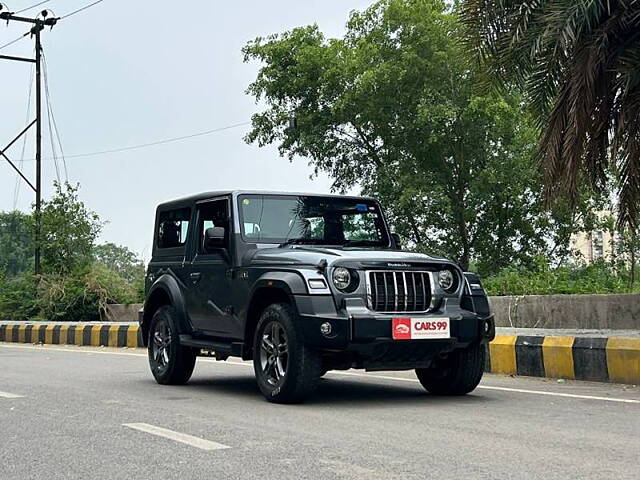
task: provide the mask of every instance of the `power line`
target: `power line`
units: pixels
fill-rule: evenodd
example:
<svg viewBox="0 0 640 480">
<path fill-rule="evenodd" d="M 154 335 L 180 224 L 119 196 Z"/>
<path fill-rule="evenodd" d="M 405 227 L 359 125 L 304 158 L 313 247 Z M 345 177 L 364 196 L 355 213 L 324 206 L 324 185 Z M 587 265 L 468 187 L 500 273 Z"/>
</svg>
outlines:
<svg viewBox="0 0 640 480">
<path fill-rule="evenodd" d="M 65 19 L 83 11 L 92 7 L 100 3 L 105 0 L 98 0 L 94 2 L 78 9 L 74 11 L 60 17 L 60 20 Z"/>
<path fill-rule="evenodd" d="M 16 43 L 22 39 L 26 37 L 30 34 L 30 32 L 26 32 L 26 33 L 17 38 L 16 39 L 5 44 L 0 46 L 0 50 L 1 50 L 12 45 Z"/>
<path fill-rule="evenodd" d="M 58 184 L 61 184 L 60 171 L 58 162 L 57 153 L 54 141 L 54 136 L 51 117 L 50 98 L 48 92 L 47 80 L 46 73 L 46 69 L 47 68 L 43 68 L 43 73 L 45 89 L 45 102 L 47 109 L 47 122 L 49 134 L 49 138 L 54 162 L 56 177 Z M 44 67 L 44 61 L 42 66 Z"/>
<path fill-rule="evenodd" d="M 44 4 L 49 2 L 51 0 L 45 0 L 28 7 L 24 8 L 16 12 L 13 13 L 17 14 L 22 13 L 26 11 L 30 10 Z"/>
<path fill-rule="evenodd" d="M 68 171 L 63 148 L 58 127 L 56 121 L 52 104 L 49 86 L 49 78 L 48 67 L 44 50 L 42 53 L 44 82 L 47 107 L 47 111 L 49 122 L 49 128 L 50 138 L 57 174 L 58 172 L 58 182 L 60 183 L 56 153 L 53 136 L 54 132 L 58 143 L 63 164 L 65 181 L 68 182 Z"/>
<path fill-rule="evenodd" d="M 243 122 L 240 123 L 196 133 L 182 136 L 169 138 L 148 143 L 134 145 L 120 148 L 76 154 L 66 155 L 66 159 L 75 158 L 90 157 L 122 152 L 146 148 L 165 144 L 177 142 L 189 139 L 208 135 L 219 132 L 241 127 L 242 126 L 250 125 L 252 122 Z M 29 159 L 29 161 L 33 161 L 36 159 Z M 44 158 L 50 160 L 53 158 Z"/>
</svg>

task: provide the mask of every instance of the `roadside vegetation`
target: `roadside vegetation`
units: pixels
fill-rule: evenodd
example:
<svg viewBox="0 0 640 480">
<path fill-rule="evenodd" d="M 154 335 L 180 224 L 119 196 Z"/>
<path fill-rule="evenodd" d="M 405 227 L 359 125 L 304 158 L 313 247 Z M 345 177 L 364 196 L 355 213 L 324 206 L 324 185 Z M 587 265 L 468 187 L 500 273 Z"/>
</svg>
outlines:
<svg viewBox="0 0 640 480">
<path fill-rule="evenodd" d="M 143 293 L 144 269 L 143 261 L 126 248 L 112 244 L 97 245 L 96 241 L 103 224 L 95 213 L 87 209 L 78 197 L 78 187 L 56 184 L 56 192 L 49 201 L 42 203 L 42 276 L 33 275 L 33 216 L 19 212 L 0 212 L 0 318 L 11 320 L 42 319 L 60 321 L 98 321 L 104 313 L 107 304 L 141 302 Z"/>
</svg>

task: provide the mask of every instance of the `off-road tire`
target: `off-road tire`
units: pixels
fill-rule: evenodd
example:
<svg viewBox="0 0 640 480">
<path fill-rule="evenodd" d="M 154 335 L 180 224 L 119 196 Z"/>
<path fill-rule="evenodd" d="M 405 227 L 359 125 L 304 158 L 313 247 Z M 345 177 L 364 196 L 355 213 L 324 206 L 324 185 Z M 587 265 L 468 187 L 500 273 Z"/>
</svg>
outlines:
<svg viewBox="0 0 640 480">
<path fill-rule="evenodd" d="M 318 352 L 305 345 L 303 339 L 303 333 L 300 327 L 296 311 L 289 304 L 279 303 L 270 305 L 263 310 L 255 332 L 253 347 L 253 353 L 254 371 L 259 388 L 267 400 L 274 403 L 299 403 L 308 397 L 315 389 L 323 371 L 321 358 Z M 288 348 L 286 372 L 275 384 L 270 383 L 270 378 L 263 368 L 261 352 L 263 337 L 267 328 L 272 328 L 274 323 L 284 331 Z"/>
<path fill-rule="evenodd" d="M 175 310 L 173 306 L 162 306 L 153 315 L 149 331 L 148 346 L 148 355 L 150 367 L 155 379 L 159 384 L 168 385 L 182 385 L 187 383 L 193 372 L 196 360 L 196 351 L 191 348 L 182 346 L 180 343 Z M 156 353 L 158 344 L 155 340 L 156 336 L 156 330 L 161 330 L 168 331 L 170 335 L 167 354 L 168 361 L 164 365 L 160 365 L 161 361 L 156 358 Z"/>
<path fill-rule="evenodd" d="M 438 359 L 428 368 L 416 369 L 416 374 L 423 387 L 433 395 L 464 395 L 474 390 L 478 385 L 483 375 L 485 363 L 485 346 L 477 344 L 450 353 L 446 358 Z"/>
</svg>

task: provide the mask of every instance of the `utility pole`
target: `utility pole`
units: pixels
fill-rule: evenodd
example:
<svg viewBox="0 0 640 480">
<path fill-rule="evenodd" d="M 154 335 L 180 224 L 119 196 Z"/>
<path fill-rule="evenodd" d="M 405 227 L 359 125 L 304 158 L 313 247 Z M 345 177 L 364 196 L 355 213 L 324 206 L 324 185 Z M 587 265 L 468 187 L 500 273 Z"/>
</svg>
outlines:
<svg viewBox="0 0 640 480">
<path fill-rule="evenodd" d="M 3 11 L 3 7 L 0 3 L 0 20 L 31 24 L 32 26 L 28 33 L 35 39 L 35 58 L 30 58 L 0 55 L 0 59 L 31 63 L 35 63 L 35 71 L 36 93 L 35 97 L 36 107 L 36 118 L 2 150 L 0 150 L 0 154 L 13 168 L 28 185 L 34 190 L 36 198 L 35 207 L 35 233 L 34 270 L 36 275 L 41 274 L 41 202 L 42 182 L 41 178 L 42 168 L 42 130 L 41 107 L 41 55 L 42 51 L 41 40 L 41 33 L 45 27 L 54 27 L 59 18 L 49 17 L 49 11 L 43 10 L 37 18 L 30 18 L 18 16 L 11 12 Z M 6 155 L 6 151 L 35 124 L 36 126 L 36 182 L 35 187 Z"/>
</svg>

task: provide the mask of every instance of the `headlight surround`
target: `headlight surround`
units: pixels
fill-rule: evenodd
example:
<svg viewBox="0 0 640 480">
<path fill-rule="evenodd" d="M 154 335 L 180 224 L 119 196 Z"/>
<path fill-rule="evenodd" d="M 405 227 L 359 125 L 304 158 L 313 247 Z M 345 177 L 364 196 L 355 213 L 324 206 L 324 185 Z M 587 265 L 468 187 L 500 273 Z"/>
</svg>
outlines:
<svg viewBox="0 0 640 480">
<path fill-rule="evenodd" d="M 460 281 L 457 272 L 450 268 L 446 268 L 439 271 L 438 274 L 438 283 L 440 287 L 447 293 L 451 294 L 455 293 L 458 289 Z"/>
<path fill-rule="evenodd" d="M 332 276 L 332 280 L 335 287 L 339 290 L 343 292 L 352 292 L 358 287 L 359 281 L 359 277 L 356 271 L 343 267 L 336 267 L 333 271 Z"/>
</svg>

